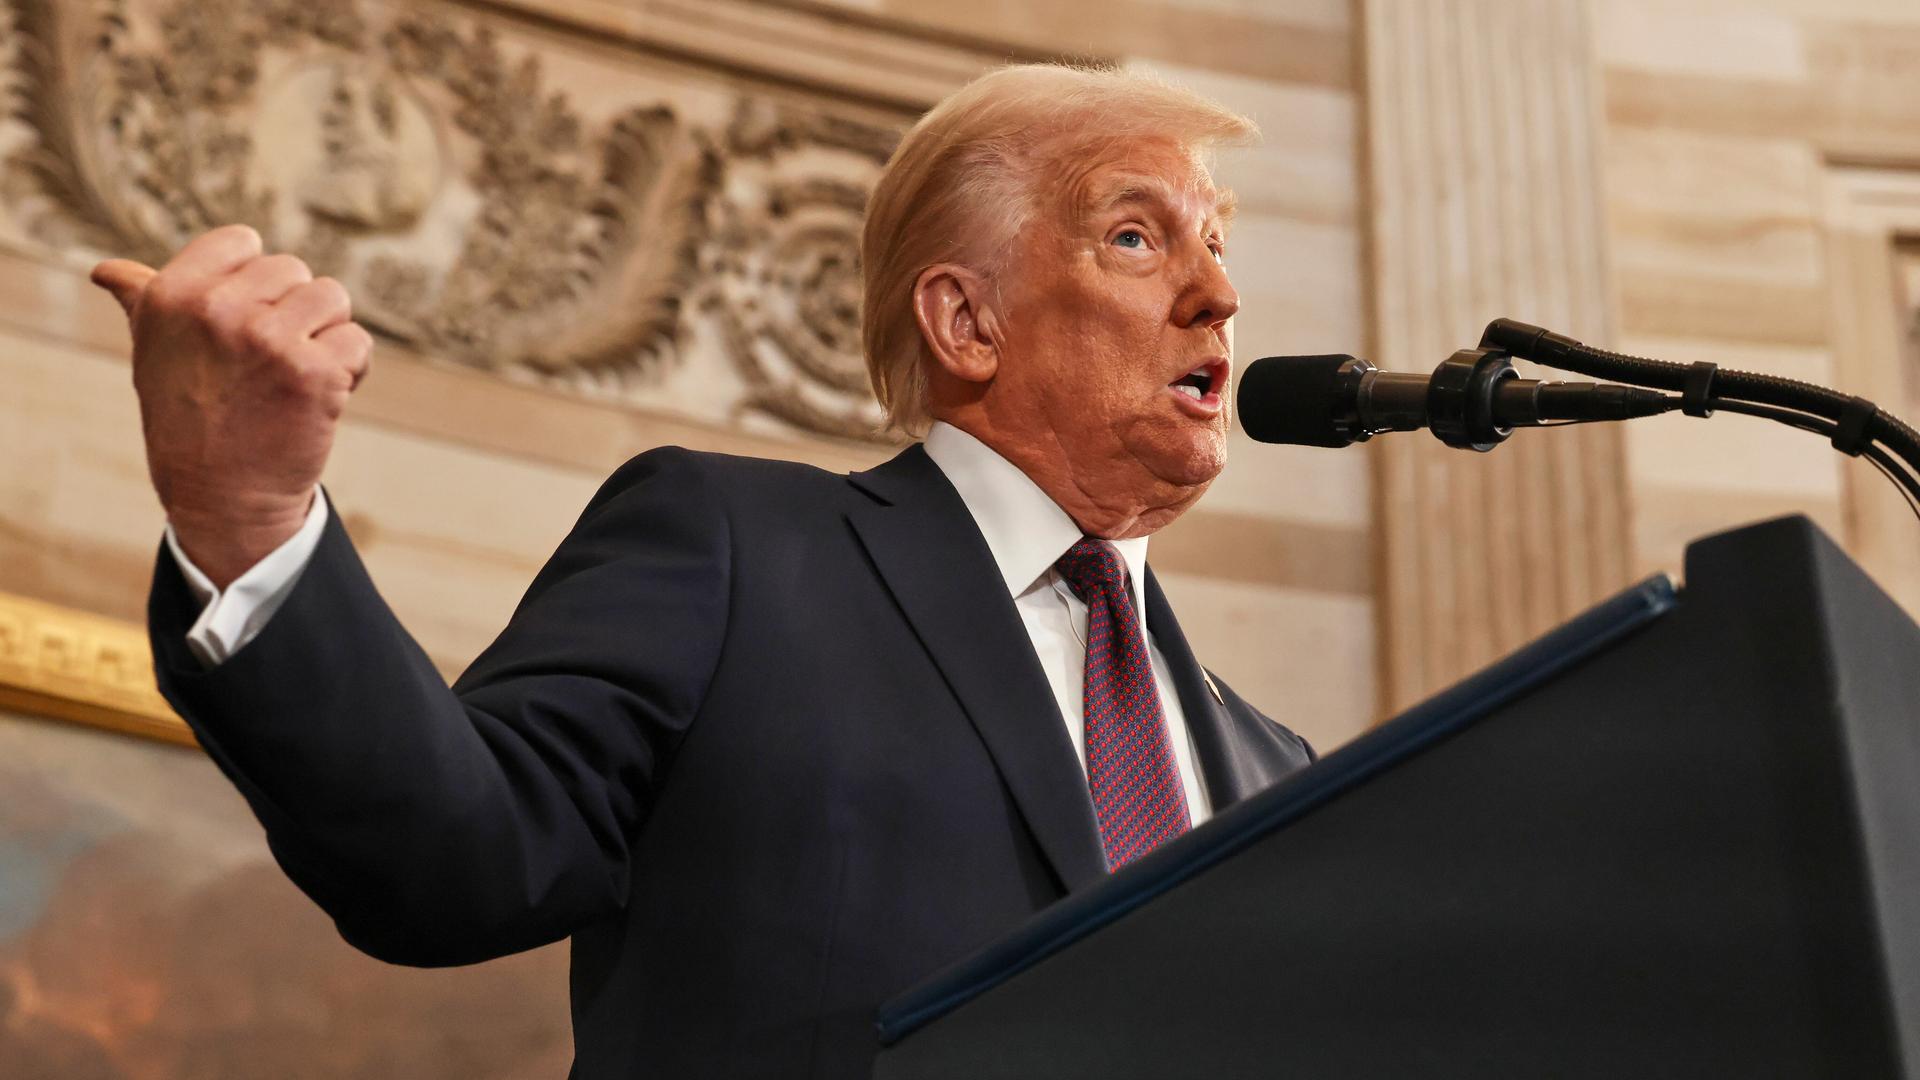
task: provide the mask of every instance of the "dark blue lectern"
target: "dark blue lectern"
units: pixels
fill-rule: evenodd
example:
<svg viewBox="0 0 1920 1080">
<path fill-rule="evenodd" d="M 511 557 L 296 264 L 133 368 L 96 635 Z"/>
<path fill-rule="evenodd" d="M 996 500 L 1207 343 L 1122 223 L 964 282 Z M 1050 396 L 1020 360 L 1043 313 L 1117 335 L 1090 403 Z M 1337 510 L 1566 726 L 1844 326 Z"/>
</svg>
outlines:
<svg viewBox="0 0 1920 1080">
<path fill-rule="evenodd" d="M 1710 537 L 1688 549 L 1684 591 L 1659 577 L 1621 595 L 1101 883 L 1043 912 L 1009 938 L 926 981 L 881 1009 L 878 1078 L 1491 1077 L 1903 1077 L 1920 1068 L 1920 629 L 1808 520 L 1796 516 Z"/>
</svg>

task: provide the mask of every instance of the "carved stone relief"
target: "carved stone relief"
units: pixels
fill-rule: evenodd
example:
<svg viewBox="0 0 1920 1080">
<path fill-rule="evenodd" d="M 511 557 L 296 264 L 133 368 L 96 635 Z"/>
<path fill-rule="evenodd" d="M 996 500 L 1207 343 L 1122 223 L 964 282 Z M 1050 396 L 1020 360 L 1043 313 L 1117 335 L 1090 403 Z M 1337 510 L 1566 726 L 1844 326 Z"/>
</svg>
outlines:
<svg viewBox="0 0 1920 1080">
<path fill-rule="evenodd" d="M 903 127 L 803 96 L 760 94 L 717 74 L 710 78 L 539 36 L 457 5 L 384 4 L 360 0 L 6 0 L 9 138 L 0 228 L 15 244 L 128 255 L 156 264 L 201 230 L 237 220 L 346 284 L 367 327 L 438 360 L 726 424 L 866 440 L 880 437 L 859 351 L 858 227 L 867 192 Z"/>
</svg>

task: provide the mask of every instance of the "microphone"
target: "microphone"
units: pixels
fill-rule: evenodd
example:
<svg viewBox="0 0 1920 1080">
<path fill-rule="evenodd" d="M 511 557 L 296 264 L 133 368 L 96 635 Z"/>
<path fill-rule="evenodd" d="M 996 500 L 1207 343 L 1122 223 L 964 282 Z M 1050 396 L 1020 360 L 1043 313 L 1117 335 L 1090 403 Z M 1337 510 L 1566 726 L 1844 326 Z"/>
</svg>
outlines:
<svg viewBox="0 0 1920 1080">
<path fill-rule="evenodd" d="M 1571 421 L 1622 420 L 1664 413 L 1678 407 L 1678 398 L 1658 391 L 1620 384 L 1555 382 L 1518 378 L 1506 351 L 1494 348 L 1459 350 L 1429 375 L 1388 372 L 1350 354 L 1266 357 L 1250 364 L 1237 392 L 1239 418 L 1248 435 L 1261 442 L 1342 448 L 1383 432 L 1428 429 L 1449 446 L 1486 452 L 1506 439 L 1516 427 Z"/>
</svg>

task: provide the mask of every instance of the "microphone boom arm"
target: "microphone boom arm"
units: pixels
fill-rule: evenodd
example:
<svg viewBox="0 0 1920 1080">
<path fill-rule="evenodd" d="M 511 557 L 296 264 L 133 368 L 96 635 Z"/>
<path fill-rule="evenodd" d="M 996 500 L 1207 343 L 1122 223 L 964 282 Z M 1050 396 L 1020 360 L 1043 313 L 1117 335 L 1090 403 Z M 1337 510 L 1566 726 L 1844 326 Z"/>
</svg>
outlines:
<svg viewBox="0 0 1920 1080">
<path fill-rule="evenodd" d="M 1898 485 L 1920 518 L 1920 432 L 1866 399 L 1797 380 L 1720 368 L 1707 362 L 1687 365 L 1625 355 L 1591 347 L 1539 327 L 1500 317 L 1488 325 L 1477 348 L 1458 350 L 1427 376 L 1382 371 L 1368 361 L 1345 354 L 1267 357 L 1250 364 L 1236 395 L 1242 429 L 1257 441 L 1338 448 L 1364 441 L 1379 433 L 1427 428 L 1449 446 L 1485 452 L 1505 441 L 1518 426 L 1628 419 L 1679 410 L 1696 417 L 1710 417 L 1716 409 L 1776 420 L 1826 437 L 1837 450 L 1865 458 Z M 1611 382 L 1567 383 L 1518 378 L 1511 360 L 1515 357 Z"/>
<path fill-rule="evenodd" d="M 1592 377 L 1682 393 L 1682 411 L 1704 419 L 1717 409 L 1772 419 L 1826 436 L 1835 448 L 1851 456 L 1864 456 L 1901 488 L 1918 517 L 1920 510 L 1920 432 L 1867 399 L 1806 382 L 1765 374 L 1721 369 L 1707 362 L 1689 365 L 1623 354 L 1588 346 L 1569 337 L 1511 319 L 1498 318 L 1489 323 L 1481 337 L 1480 348 L 1496 349 L 1540 364 Z M 1888 455 L 1888 450 L 1906 464 L 1904 468 Z"/>
</svg>

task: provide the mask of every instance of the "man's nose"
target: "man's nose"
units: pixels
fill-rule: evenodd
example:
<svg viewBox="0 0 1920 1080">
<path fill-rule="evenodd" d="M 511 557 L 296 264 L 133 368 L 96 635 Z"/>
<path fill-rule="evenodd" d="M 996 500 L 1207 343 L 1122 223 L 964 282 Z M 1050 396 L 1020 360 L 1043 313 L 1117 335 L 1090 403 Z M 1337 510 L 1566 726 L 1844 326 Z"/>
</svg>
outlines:
<svg viewBox="0 0 1920 1080">
<path fill-rule="evenodd" d="M 1218 328 L 1239 310 L 1239 297 L 1228 278 L 1224 265 L 1209 252 L 1202 254 L 1176 309 L 1176 321 L 1183 326 L 1204 326 Z"/>
</svg>

